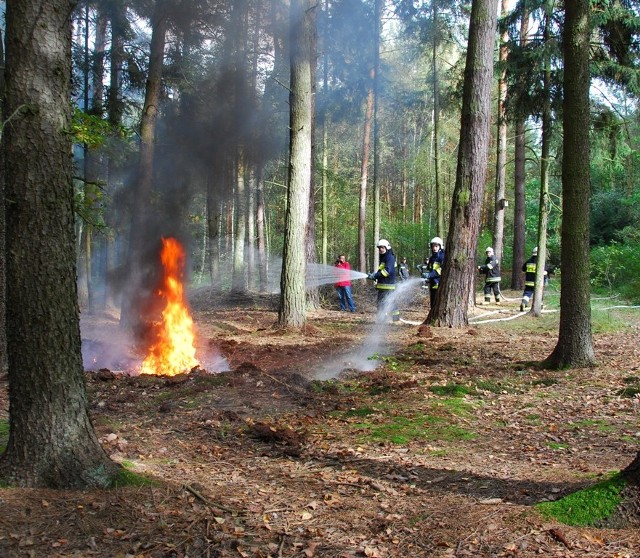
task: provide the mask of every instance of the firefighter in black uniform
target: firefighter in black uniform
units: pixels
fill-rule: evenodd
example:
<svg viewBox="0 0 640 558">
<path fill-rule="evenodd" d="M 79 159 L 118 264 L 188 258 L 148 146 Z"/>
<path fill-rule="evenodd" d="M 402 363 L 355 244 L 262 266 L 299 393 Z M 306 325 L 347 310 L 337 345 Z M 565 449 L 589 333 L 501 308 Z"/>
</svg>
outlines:
<svg viewBox="0 0 640 558">
<path fill-rule="evenodd" d="M 487 247 L 485 264 L 477 268 L 479 272 L 485 274 L 484 295 L 484 303 L 490 303 L 491 299 L 491 294 L 493 291 L 496 303 L 500 304 L 500 283 L 501 279 L 499 262 L 496 258 L 492 247 Z"/>
<path fill-rule="evenodd" d="M 537 262 L 538 248 L 535 246 L 531 257 L 522 265 L 522 270 L 525 274 L 525 286 L 520 307 L 520 312 L 524 312 L 533 296 L 535 289 L 535 283 L 537 267 Z M 548 282 L 547 275 L 548 272 L 545 266 L 544 277 L 544 285 Z"/>
<path fill-rule="evenodd" d="M 386 239 L 380 239 L 377 244 L 379 252 L 379 265 L 377 271 L 373 272 L 368 275 L 369 279 L 376 281 L 378 314 L 378 321 L 381 322 L 386 314 L 391 315 L 393 323 L 400 321 L 400 313 L 394 301 L 393 294 L 396 288 L 396 260 L 390 244 Z"/>
</svg>

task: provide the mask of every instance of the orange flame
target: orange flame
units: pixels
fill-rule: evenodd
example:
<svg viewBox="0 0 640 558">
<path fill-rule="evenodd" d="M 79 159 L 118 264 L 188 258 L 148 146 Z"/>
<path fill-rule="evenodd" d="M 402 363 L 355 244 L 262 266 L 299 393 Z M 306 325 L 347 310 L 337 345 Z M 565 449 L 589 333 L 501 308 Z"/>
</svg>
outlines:
<svg viewBox="0 0 640 558">
<path fill-rule="evenodd" d="M 178 241 L 173 238 L 162 238 L 161 262 L 164 268 L 163 286 L 158 290 L 158 295 L 166 300 L 166 305 L 162 313 L 162 321 L 154 324 L 156 341 L 149 349 L 140 371 L 141 374 L 148 374 L 172 376 L 189 371 L 200 364 L 195 357 L 193 322 L 184 299 L 183 286 L 184 250 Z"/>
</svg>

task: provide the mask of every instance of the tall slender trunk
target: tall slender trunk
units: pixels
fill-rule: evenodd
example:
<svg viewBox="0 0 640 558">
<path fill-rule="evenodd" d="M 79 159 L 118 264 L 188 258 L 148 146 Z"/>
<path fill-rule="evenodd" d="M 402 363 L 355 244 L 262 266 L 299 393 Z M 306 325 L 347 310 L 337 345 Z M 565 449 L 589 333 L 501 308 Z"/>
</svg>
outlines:
<svg viewBox="0 0 640 558">
<path fill-rule="evenodd" d="M 507 126 L 506 103 L 507 94 L 506 65 L 508 54 L 508 34 L 505 30 L 501 37 L 499 52 L 499 63 L 500 73 L 498 83 L 498 109 L 497 113 L 498 123 L 496 167 L 496 181 L 494 205 L 493 245 L 495 256 L 498 261 L 502 260 L 504 236 L 505 208 L 506 176 L 507 144 Z M 501 0 L 501 17 L 506 16 L 508 9 L 507 0 Z"/>
<path fill-rule="evenodd" d="M 149 210 L 153 180 L 155 145 L 155 136 L 159 107 L 167 25 L 167 18 L 164 2 L 160 1 L 156 6 L 152 21 L 152 30 L 149 67 L 140 130 L 140 151 L 131 222 L 130 243 L 128 261 L 128 288 L 123 294 L 123 302 L 121 308 L 121 325 L 128 328 L 135 326 L 141 318 L 142 307 L 146 302 L 143 292 L 148 296 L 154 285 L 147 285 L 139 263 L 151 258 L 155 259 L 155 255 L 148 254 L 149 249 L 157 249 L 157 243 L 145 243 L 144 233 L 147 225 L 147 220 L 151 214 Z"/>
<path fill-rule="evenodd" d="M 367 265 L 366 252 L 367 245 L 366 238 L 366 215 L 368 174 L 370 151 L 372 120 L 374 104 L 374 98 L 373 87 L 371 86 L 368 91 L 364 122 L 360 182 L 359 212 L 358 241 L 358 269 L 362 272 L 366 272 Z M 370 74 L 373 79 L 373 68 L 372 67 Z"/>
<path fill-rule="evenodd" d="M 544 91 L 543 101 L 542 126 L 541 167 L 537 240 L 538 252 L 533 304 L 530 312 L 536 316 L 540 316 L 542 309 L 542 300 L 544 288 L 544 281 L 546 257 L 547 232 L 549 209 L 549 162 L 551 131 L 551 108 L 550 104 L 551 92 L 551 74 L 550 43 L 551 8 L 549 0 L 545 4 L 545 15 L 543 33 L 543 41 L 545 46 L 543 83 Z"/>
<path fill-rule="evenodd" d="M 523 291 L 524 285 L 524 277 L 521 270 L 525 260 L 525 238 L 526 220 L 525 208 L 526 204 L 525 197 L 526 175 L 525 177 L 526 155 L 525 151 L 526 145 L 526 119 L 524 115 L 518 114 L 515 123 L 514 156 L 515 161 L 514 168 L 514 211 L 511 289 Z M 522 14 L 520 28 L 520 47 L 524 48 L 528 42 L 529 24 L 529 13 L 526 6 L 526 0 L 522 1 Z"/>
<path fill-rule="evenodd" d="M 444 206 L 445 202 L 444 189 L 440 177 L 439 161 L 440 155 L 439 143 L 440 135 L 440 117 L 439 86 L 437 57 L 438 37 L 438 4 L 437 0 L 432 0 L 433 20 L 434 31 L 433 35 L 432 46 L 433 102 L 433 142 L 432 146 L 433 152 L 434 176 L 434 180 L 436 199 L 436 229 L 437 235 L 443 238 L 445 237 L 445 216 Z"/>
</svg>

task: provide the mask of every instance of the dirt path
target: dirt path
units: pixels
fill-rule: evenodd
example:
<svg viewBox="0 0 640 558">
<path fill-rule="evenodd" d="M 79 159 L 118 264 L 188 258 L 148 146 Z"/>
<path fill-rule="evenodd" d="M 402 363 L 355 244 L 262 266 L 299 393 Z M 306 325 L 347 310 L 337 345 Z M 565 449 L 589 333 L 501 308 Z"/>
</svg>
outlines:
<svg viewBox="0 0 640 558">
<path fill-rule="evenodd" d="M 557 498 L 627 465 L 636 454 L 640 440 L 637 398 L 631 396 L 640 382 L 637 323 L 617 333 L 595 333 L 599 367 L 558 372 L 539 371 L 532 363 L 546 357 L 554 346 L 557 315 L 489 323 L 458 330 L 427 329 L 407 323 L 375 329 L 372 303 L 361 298 L 356 315 L 324 309 L 313 314 L 303 334 L 284 334 L 271 327 L 276 318 L 272 300 L 219 301 L 202 292 L 193 302 L 202 346 L 213 348 L 231 370 L 215 374 L 200 372 L 169 379 L 93 372 L 87 374 L 94 425 L 110 455 L 129 469 L 156 479 L 155 485 L 86 492 L 0 489 L 0 556 L 15 557 L 360 557 L 495 556 L 640 557 L 640 535 L 637 531 L 566 527 L 540 517 L 533 504 Z M 516 315 L 516 302 L 477 309 L 497 318 Z M 426 314 L 420 300 L 402 311 L 406 321 L 420 323 Z M 366 352 L 377 353 L 379 366 L 366 374 L 355 370 L 367 363 Z M 6 389 L 2 389 L 1 412 L 6 417 Z"/>
</svg>

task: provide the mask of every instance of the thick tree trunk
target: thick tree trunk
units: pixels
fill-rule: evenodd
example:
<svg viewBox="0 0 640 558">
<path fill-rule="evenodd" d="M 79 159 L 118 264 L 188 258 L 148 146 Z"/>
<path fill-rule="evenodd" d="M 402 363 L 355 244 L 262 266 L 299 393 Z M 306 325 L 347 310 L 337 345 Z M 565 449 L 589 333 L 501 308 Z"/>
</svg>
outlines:
<svg viewBox="0 0 640 558">
<path fill-rule="evenodd" d="M 0 148 L 0 375 L 7 371 L 8 364 L 7 360 L 6 329 L 6 228 L 5 197 L 5 150 Z M 6 118 L 4 102 L 5 92 L 5 75 L 4 70 L 5 66 L 3 33 L 0 29 L 0 120 L 4 123 Z"/>
<path fill-rule="evenodd" d="M 563 206 L 561 262 L 562 261 L 559 339 L 555 349 L 545 362 L 547 366 L 555 368 L 593 366 L 595 359 L 591 327 L 589 233 L 591 188 L 589 131 L 590 119 L 589 92 L 590 79 L 589 70 L 590 4 L 588 0 L 565 0 L 565 24 L 563 40 L 564 61 L 563 140 L 562 184 Z"/>
<path fill-rule="evenodd" d="M 282 327 L 302 327 L 306 322 L 306 301 L 305 290 L 306 268 L 305 232 L 308 218 L 309 202 L 309 190 L 311 182 L 311 136 L 312 126 L 311 39 L 312 27 L 310 23 L 308 13 L 313 7 L 313 0 L 291 0 L 290 17 L 291 48 L 290 127 L 290 149 L 289 178 L 281 279 L 281 292 L 278 323 Z"/>
<path fill-rule="evenodd" d="M 493 73 L 493 57 L 497 19 L 497 0 L 473 0 L 468 49 L 465 70 L 458 163 L 449 228 L 449 235 L 446 241 L 446 256 L 443 274 L 434 306 L 430 311 L 426 322 L 437 326 L 460 327 L 467 324 L 468 304 L 474 287 L 475 265 L 480 213 L 487 167 L 491 105 L 491 93 Z"/>
<path fill-rule="evenodd" d="M 71 171 L 70 113 L 71 35 L 70 16 L 74 3 L 67 0 L 15 0 L 7 6 L 7 112 L 20 111 L 20 115 L 8 124 L 3 140 L 6 153 L 7 219 L 7 305 L 10 417 L 10 437 L 1 465 L 3 477 L 12 484 L 31 487 L 79 488 L 109 485 L 117 466 L 109 460 L 97 441 L 89 416 L 82 363 L 76 281 L 73 198 Z"/>
</svg>

